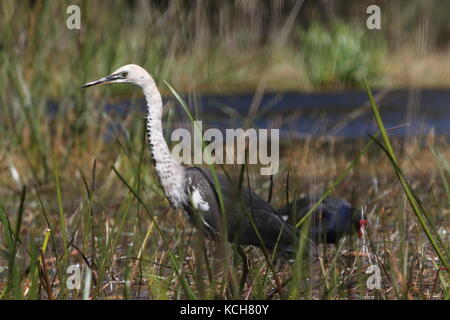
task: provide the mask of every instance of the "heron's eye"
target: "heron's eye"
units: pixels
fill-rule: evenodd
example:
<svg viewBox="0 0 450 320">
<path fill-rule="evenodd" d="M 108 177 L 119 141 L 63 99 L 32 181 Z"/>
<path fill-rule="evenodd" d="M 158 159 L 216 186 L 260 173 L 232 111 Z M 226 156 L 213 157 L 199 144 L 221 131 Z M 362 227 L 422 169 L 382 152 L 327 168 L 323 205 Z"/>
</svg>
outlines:
<svg viewBox="0 0 450 320">
<path fill-rule="evenodd" d="M 128 74 L 128 72 L 122 72 L 121 75 L 123 78 L 126 78 Z"/>
</svg>

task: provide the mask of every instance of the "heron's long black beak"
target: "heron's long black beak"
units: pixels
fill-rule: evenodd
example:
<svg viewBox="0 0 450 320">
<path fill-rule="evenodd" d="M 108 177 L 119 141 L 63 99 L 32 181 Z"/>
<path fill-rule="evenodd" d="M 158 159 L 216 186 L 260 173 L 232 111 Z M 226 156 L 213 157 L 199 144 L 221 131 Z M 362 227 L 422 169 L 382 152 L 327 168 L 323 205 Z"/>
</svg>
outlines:
<svg viewBox="0 0 450 320">
<path fill-rule="evenodd" d="M 112 74 L 110 75 L 105 77 L 91 82 L 89 82 L 80 87 L 83 88 L 84 88 L 93 86 L 101 84 L 105 84 L 113 82 L 113 81 L 121 78 L 120 75 L 121 74 Z"/>
</svg>

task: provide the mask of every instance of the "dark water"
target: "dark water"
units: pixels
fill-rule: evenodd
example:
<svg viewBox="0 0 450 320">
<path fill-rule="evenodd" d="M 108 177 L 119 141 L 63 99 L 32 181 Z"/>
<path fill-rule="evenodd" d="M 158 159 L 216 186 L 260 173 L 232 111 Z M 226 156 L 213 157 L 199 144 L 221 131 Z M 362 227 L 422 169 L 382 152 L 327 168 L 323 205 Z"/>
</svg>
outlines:
<svg viewBox="0 0 450 320">
<path fill-rule="evenodd" d="M 223 129 L 230 128 L 245 127 L 245 120 L 253 106 L 255 115 L 252 126 L 256 128 L 279 128 L 282 135 L 298 136 L 313 135 L 347 137 L 364 137 L 367 132 L 374 133 L 377 129 L 372 114 L 368 106 L 368 99 L 366 93 L 362 91 L 350 91 L 335 93 L 267 93 L 258 99 L 252 94 L 228 95 L 206 95 L 195 97 L 184 97 L 197 119 L 203 120 L 203 128 L 214 127 Z M 434 89 L 415 91 L 399 90 L 386 92 L 380 91 L 374 91 L 374 95 L 380 108 L 386 128 L 399 127 L 390 133 L 398 136 L 427 134 L 432 129 L 437 134 L 450 135 L 450 90 L 438 90 Z M 183 109 L 170 98 L 163 98 L 165 103 L 173 108 L 174 114 L 172 119 L 174 127 L 188 126 L 189 121 Z M 128 100 L 118 103 L 107 105 L 106 110 L 108 114 L 123 115 L 128 114 L 131 104 Z M 145 101 L 138 101 L 138 108 L 145 110 Z M 121 126 L 118 122 L 112 126 Z"/>
<path fill-rule="evenodd" d="M 256 127 L 279 127 L 282 131 L 301 136 L 309 134 L 350 137 L 358 137 L 365 136 L 367 132 L 374 132 L 377 128 L 368 105 L 366 92 L 354 92 L 338 93 L 317 93 L 311 94 L 289 93 L 279 94 L 275 93 L 265 94 L 261 99 L 259 111 L 255 120 Z M 450 90 L 425 90 L 420 92 L 397 91 L 387 92 L 374 92 L 379 107 L 386 127 L 396 127 L 408 124 L 408 126 L 391 131 L 396 135 L 419 134 L 425 134 L 433 129 L 436 133 L 450 135 Z M 225 116 L 224 107 L 228 106 L 242 115 L 247 115 L 254 99 L 253 95 L 228 96 L 205 96 L 200 99 L 201 111 L 205 114 L 213 114 Z"/>
</svg>

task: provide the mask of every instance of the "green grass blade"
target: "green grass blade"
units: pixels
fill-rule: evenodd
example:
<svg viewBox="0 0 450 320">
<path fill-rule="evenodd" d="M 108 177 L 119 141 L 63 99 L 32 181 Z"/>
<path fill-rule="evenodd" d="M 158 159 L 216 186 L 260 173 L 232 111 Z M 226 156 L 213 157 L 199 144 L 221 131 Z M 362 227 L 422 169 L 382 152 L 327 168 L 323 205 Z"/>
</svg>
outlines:
<svg viewBox="0 0 450 320">
<path fill-rule="evenodd" d="M 450 263 L 448 258 L 441 250 L 438 245 L 438 242 L 442 242 L 437 234 L 433 234 L 427 224 L 425 216 L 427 214 L 424 209 L 418 201 L 416 196 L 406 180 L 400 169 L 399 161 L 398 161 L 386 130 L 380 114 L 375 102 L 371 91 L 366 81 L 363 82 L 370 101 L 371 109 L 381 134 L 384 145 L 383 149 L 388 156 L 392 164 L 398 179 L 407 198 L 422 228 L 443 265 L 450 271 Z"/>
</svg>

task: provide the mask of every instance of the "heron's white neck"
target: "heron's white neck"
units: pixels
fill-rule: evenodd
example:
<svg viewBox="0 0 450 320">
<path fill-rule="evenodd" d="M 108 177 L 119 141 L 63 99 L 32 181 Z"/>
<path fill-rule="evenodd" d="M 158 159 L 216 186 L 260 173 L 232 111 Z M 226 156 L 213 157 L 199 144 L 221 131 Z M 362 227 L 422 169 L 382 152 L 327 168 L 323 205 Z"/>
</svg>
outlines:
<svg viewBox="0 0 450 320">
<path fill-rule="evenodd" d="M 149 79 L 145 81 L 145 84 L 141 85 L 147 102 L 148 111 L 147 118 L 147 134 L 151 153 L 153 158 L 155 169 L 162 187 L 167 198 L 173 207 L 180 209 L 185 199 L 184 186 L 185 171 L 183 167 L 172 158 L 170 151 L 163 135 L 162 122 L 162 98 L 153 80 L 149 75 Z"/>
</svg>

